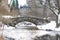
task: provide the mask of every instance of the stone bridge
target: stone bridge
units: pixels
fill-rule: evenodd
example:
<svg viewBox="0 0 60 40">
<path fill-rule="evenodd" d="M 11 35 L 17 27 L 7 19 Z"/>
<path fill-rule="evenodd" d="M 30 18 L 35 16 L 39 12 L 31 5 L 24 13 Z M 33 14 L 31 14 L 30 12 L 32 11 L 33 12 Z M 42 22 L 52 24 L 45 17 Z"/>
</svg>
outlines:
<svg viewBox="0 0 60 40">
<path fill-rule="evenodd" d="M 13 23 L 7 23 L 12 26 L 13 26 L 17 24 L 18 23 L 25 21 L 33 23 L 36 25 L 41 24 L 39 25 L 46 23 L 47 23 L 51 22 L 46 19 L 42 19 L 33 17 L 18 17 L 16 18 L 12 18 L 15 19 L 11 22 Z"/>
</svg>

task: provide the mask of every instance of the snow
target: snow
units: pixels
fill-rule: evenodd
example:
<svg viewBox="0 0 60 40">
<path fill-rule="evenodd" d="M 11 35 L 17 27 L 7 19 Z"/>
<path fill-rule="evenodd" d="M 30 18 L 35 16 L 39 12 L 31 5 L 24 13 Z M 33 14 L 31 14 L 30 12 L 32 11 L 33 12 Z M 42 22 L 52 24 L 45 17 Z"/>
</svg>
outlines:
<svg viewBox="0 0 60 40">
<path fill-rule="evenodd" d="M 21 22 L 15 25 L 16 28 L 27 28 L 32 27 L 36 27 L 36 25 L 32 23 L 27 21 L 22 21 L 24 22 Z"/>
<path fill-rule="evenodd" d="M 4 25 L 4 29 L 15 29 L 15 27 L 9 26 L 8 25 Z"/>
<path fill-rule="evenodd" d="M 56 28 L 56 22 L 54 21 L 49 22 L 51 23 L 41 25 L 37 25 L 38 28 L 41 29 L 45 30 L 48 29 L 49 30 L 50 28 L 50 30 L 59 32 L 60 31 L 60 27 L 58 28 Z"/>
<path fill-rule="evenodd" d="M 11 30 L 7 31 L 4 31 L 3 35 L 4 33 L 4 37 L 5 36 L 16 39 L 24 40 L 28 40 L 31 39 L 27 37 L 30 37 L 31 34 L 27 31 L 28 32 L 22 31 L 24 30 L 18 31 L 20 30 L 16 31 L 17 30 L 13 31 L 15 30 Z"/>
<path fill-rule="evenodd" d="M 45 29 L 43 30 L 49 29 L 54 30 L 56 26 L 56 22 L 54 21 L 49 22 L 51 23 L 41 25 L 37 25 L 37 27 L 40 29 Z"/>
<path fill-rule="evenodd" d="M 31 39 L 37 36 L 42 36 L 47 34 L 51 35 L 51 32 L 44 31 L 36 30 L 37 31 L 33 30 L 35 31 L 31 30 L 32 31 L 26 30 L 4 30 L 3 35 L 4 36 L 10 38 L 14 38 L 15 40 L 19 40 L 17 39 L 22 40 L 33 40 Z M 55 35 L 53 32 L 52 35 Z"/>
<path fill-rule="evenodd" d="M 9 27 L 6 25 L 4 25 L 3 35 L 4 37 L 13 38 L 16 40 L 33 40 L 33 37 L 34 39 L 37 35 L 39 37 L 47 34 L 52 36 L 56 36 L 54 35 L 59 34 L 60 36 L 60 26 L 59 28 L 55 28 L 56 26 L 56 25 L 55 21 L 51 21 L 50 23 L 41 25 L 37 25 L 37 27 L 40 29 L 44 29 L 42 30 L 26 30 L 28 29 L 24 30 L 20 29 L 16 29 L 13 27 L 9 26 Z M 26 26 L 24 25 L 29 26 L 33 25 L 31 26 L 36 26 L 36 25 L 30 22 L 23 21 L 25 22 L 21 22 L 16 25 L 20 25 L 15 27 L 22 27 L 23 24 L 24 28 Z M 46 29 L 50 29 L 54 31 L 46 31 Z M 31 24 L 32 25 L 30 25 L 30 24 Z M 5 30 L 6 29 L 8 30 Z"/>
<path fill-rule="evenodd" d="M 21 28 L 19 29 L 24 28 L 35 27 L 36 27 L 36 25 L 30 22 L 24 21 L 25 22 L 21 22 L 16 25 L 14 26 L 16 27 L 9 26 L 7 25 L 3 25 L 2 30 L 3 28 L 6 29 L 15 29 L 15 27 L 17 28 Z M 55 21 L 51 21 L 50 23 L 41 25 L 37 25 L 37 28 L 40 29 L 46 30 L 46 29 L 50 30 L 48 29 L 55 31 L 60 31 L 60 27 L 58 28 L 56 28 L 56 24 Z"/>
<path fill-rule="evenodd" d="M 13 16 L 5 15 L 6 16 L 1 16 L 4 18 L 15 18 Z"/>
<path fill-rule="evenodd" d="M 60 26 L 59 28 L 55 28 L 54 30 L 56 31 L 60 31 Z"/>
</svg>

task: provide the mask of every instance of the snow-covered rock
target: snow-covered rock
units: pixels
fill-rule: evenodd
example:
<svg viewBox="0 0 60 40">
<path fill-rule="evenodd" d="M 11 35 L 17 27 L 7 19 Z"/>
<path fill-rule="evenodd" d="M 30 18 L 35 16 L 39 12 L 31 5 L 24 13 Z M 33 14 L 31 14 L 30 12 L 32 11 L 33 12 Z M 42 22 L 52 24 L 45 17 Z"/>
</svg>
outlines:
<svg viewBox="0 0 60 40">
<path fill-rule="evenodd" d="M 54 30 L 56 26 L 56 22 L 54 21 L 52 21 L 49 23 L 41 25 L 38 25 L 36 26 L 40 29 L 45 29 L 43 30 L 49 29 Z"/>
</svg>

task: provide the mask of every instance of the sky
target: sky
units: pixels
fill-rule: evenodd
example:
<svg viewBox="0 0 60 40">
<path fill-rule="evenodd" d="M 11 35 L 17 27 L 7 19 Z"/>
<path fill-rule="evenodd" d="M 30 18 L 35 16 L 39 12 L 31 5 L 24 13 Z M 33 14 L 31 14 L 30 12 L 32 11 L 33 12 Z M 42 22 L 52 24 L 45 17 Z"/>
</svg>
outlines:
<svg viewBox="0 0 60 40">
<path fill-rule="evenodd" d="M 22 5 L 27 5 L 27 0 L 18 0 L 19 6 L 21 5 L 24 6 Z"/>
</svg>

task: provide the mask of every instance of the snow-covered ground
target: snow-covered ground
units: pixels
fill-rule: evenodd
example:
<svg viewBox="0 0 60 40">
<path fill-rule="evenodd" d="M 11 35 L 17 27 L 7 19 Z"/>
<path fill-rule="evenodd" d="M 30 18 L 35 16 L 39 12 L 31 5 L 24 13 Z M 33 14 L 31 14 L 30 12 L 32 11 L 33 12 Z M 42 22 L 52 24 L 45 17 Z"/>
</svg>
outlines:
<svg viewBox="0 0 60 40">
<path fill-rule="evenodd" d="M 56 28 L 56 22 L 54 21 L 52 21 L 49 23 L 41 25 L 37 25 L 38 28 L 44 30 L 49 29 L 47 30 L 59 31 L 60 31 L 60 27 L 58 28 Z"/>
<path fill-rule="evenodd" d="M 56 22 L 55 21 L 51 21 L 50 23 L 39 25 L 36 26 L 40 29 L 46 30 L 47 29 L 49 29 L 54 30 L 56 26 Z"/>
<path fill-rule="evenodd" d="M 60 32 L 50 31 L 38 30 L 26 30 L 14 29 L 16 30 L 12 29 L 10 30 L 3 30 L 3 36 L 8 38 L 12 38 L 16 40 L 32 40 L 36 37 L 40 37 L 45 35 L 56 36 L 57 33 L 60 34 Z M 7 40 L 8 40 L 8 39 L 7 38 Z"/>
<path fill-rule="evenodd" d="M 45 31 L 39 30 L 41 31 L 37 30 L 5 30 L 4 29 L 3 34 L 4 37 L 13 38 L 16 40 L 33 40 L 33 37 L 34 39 L 37 35 L 38 37 L 41 36 L 46 35 L 47 34 L 55 36 L 55 33 L 50 34 L 52 33 L 50 32 Z"/>
</svg>

